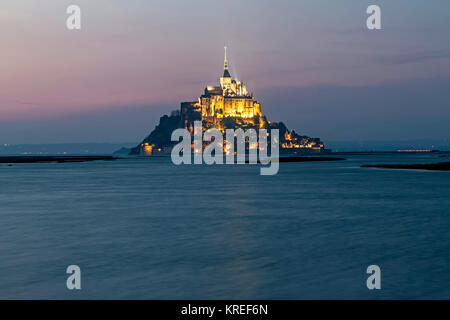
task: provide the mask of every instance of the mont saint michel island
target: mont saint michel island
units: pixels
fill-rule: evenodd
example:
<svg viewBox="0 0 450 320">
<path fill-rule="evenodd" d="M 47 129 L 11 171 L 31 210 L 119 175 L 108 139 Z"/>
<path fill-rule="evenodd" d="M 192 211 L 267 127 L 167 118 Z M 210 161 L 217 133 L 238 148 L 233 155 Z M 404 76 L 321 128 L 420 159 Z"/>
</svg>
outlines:
<svg viewBox="0 0 450 320">
<path fill-rule="evenodd" d="M 147 156 L 169 154 L 176 142 L 171 141 L 171 135 L 173 131 L 179 128 L 187 129 L 193 136 L 194 132 L 194 121 L 201 121 L 203 131 L 214 128 L 219 130 L 223 133 L 228 129 L 267 129 L 279 129 L 280 152 L 296 154 L 322 153 L 328 151 L 320 139 L 298 134 L 293 130 L 289 130 L 283 122 L 273 122 L 268 120 L 266 116 L 262 114 L 261 104 L 255 98 L 253 94 L 249 92 L 244 82 L 233 79 L 228 67 L 227 52 L 225 46 L 224 69 L 219 81 L 219 85 L 206 87 L 203 94 L 196 101 L 188 102 L 182 102 L 179 110 L 172 111 L 170 115 L 161 116 L 159 124 L 155 128 L 139 145 L 131 149 L 129 154 Z"/>
</svg>

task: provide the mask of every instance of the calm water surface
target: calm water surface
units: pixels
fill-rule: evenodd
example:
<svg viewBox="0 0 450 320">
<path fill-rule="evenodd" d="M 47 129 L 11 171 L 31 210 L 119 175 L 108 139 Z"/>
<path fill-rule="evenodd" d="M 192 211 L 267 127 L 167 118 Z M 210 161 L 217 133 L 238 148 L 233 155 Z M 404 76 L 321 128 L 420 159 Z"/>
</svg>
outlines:
<svg viewBox="0 0 450 320">
<path fill-rule="evenodd" d="M 358 167 L 366 163 L 408 163 L 450 161 L 432 154 L 406 155 L 363 155 L 347 156 L 347 161 L 319 163 L 282 163 L 277 176 L 260 176 L 257 165 L 227 166 L 173 166 L 169 158 L 127 159 L 111 162 L 66 163 L 0 165 L 0 298 L 202 299 L 311 299 L 450 298 L 450 172 L 368 169 Z M 66 267 L 72 264 L 80 265 L 82 272 L 82 291 L 69 291 L 66 287 Z M 380 265 L 382 274 L 382 291 L 369 291 L 366 287 L 366 267 L 372 264 Z"/>
</svg>

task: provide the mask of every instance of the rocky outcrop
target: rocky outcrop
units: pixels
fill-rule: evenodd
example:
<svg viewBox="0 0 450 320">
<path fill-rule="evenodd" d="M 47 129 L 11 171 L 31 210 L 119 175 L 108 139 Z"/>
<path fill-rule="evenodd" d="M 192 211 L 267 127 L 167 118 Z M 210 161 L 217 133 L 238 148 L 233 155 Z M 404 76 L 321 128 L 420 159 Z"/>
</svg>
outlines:
<svg viewBox="0 0 450 320">
<path fill-rule="evenodd" d="M 130 151 L 130 155 L 139 155 L 143 154 L 143 149 L 147 144 L 152 146 L 152 149 L 163 149 L 168 147 L 172 145 L 171 139 L 171 135 L 173 131 L 181 127 L 181 118 L 179 112 L 172 112 L 171 116 L 165 115 L 161 117 L 159 123 L 151 133 L 137 146 Z"/>
</svg>

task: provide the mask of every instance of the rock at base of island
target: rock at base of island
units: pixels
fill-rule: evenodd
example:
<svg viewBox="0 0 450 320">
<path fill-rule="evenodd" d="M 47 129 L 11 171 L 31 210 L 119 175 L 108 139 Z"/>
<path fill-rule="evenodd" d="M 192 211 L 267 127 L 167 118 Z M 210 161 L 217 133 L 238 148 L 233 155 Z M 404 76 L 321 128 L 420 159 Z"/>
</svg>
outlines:
<svg viewBox="0 0 450 320">
<path fill-rule="evenodd" d="M 279 160 L 280 164 L 282 162 L 311 162 L 330 161 L 339 161 L 346 160 L 345 158 L 333 157 L 320 157 L 313 156 L 309 157 L 280 157 Z"/>
<path fill-rule="evenodd" d="M 366 165 L 361 165 L 362 168 L 374 168 L 395 169 L 400 169 L 421 170 L 446 171 L 450 171 L 450 162 L 440 162 L 442 163 L 422 164 L 388 164 Z"/>
</svg>

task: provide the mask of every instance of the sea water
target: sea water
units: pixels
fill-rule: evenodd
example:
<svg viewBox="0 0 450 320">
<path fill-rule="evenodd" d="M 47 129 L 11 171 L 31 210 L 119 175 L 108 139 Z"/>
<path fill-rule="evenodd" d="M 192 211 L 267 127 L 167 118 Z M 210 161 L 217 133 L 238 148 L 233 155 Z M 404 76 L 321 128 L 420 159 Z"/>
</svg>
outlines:
<svg viewBox="0 0 450 320">
<path fill-rule="evenodd" d="M 346 155 L 347 161 L 294 163 L 282 163 L 276 176 L 260 176 L 259 165 L 173 165 L 168 157 L 138 158 L 78 163 L 44 163 L 0 165 L 0 298 L 15 299 L 278 299 L 417 299 L 450 299 L 450 172 L 360 168 L 360 164 L 399 163 L 423 163 L 449 161 L 435 154 L 371 154 L 367 155 Z M 374 264 L 381 267 L 381 290 L 367 290 L 367 266 Z M 70 264 L 81 267 L 81 290 L 68 290 L 66 269 Z"/>
</svg>

